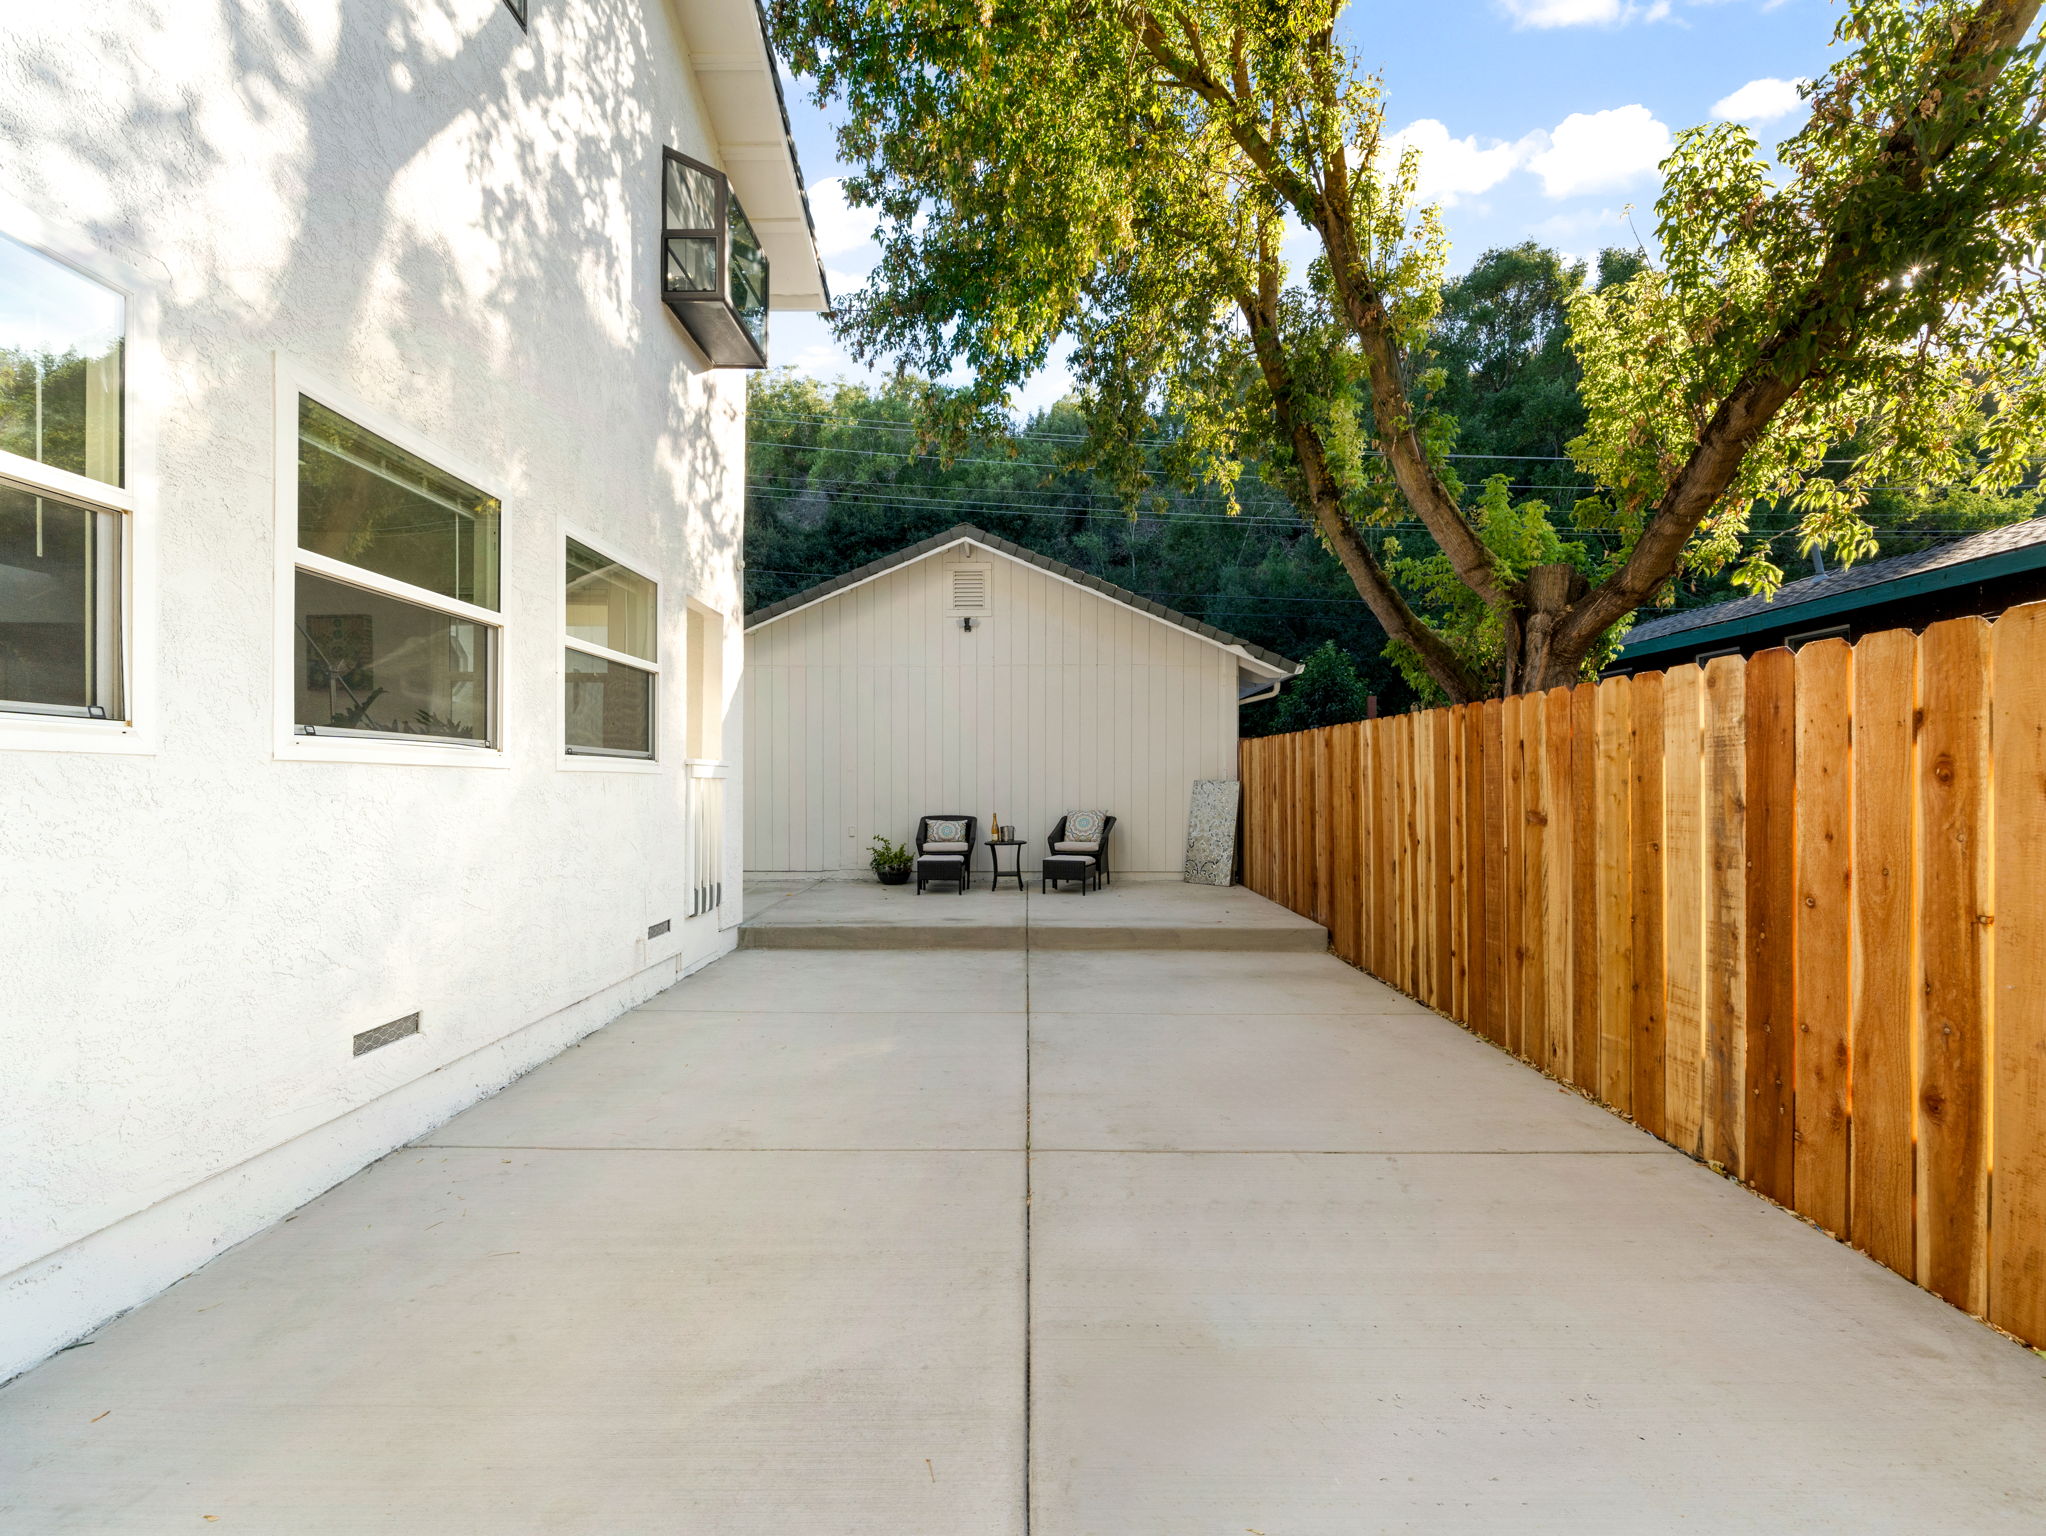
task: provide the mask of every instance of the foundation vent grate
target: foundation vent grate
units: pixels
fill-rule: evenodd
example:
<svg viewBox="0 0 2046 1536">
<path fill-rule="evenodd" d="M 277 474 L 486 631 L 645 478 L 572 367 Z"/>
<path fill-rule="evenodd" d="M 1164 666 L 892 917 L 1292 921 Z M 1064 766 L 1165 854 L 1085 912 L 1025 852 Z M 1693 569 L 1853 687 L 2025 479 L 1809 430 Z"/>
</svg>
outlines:
<svg viewBox="0 0 2046 1536">
<path fill-rule="evenodd" d="M 421 1014 L 415 1012 L 383 1025 L 353 1035 L 353 1056 L 359 1056 L 406 1037 L 419 1033 Z"/>
<path fill-rule="evenodd" d="M 661 937 L 671 932 L 671 920 L 664 919 L 650 926 L 647 931 L 647 936 L 649 940 Z"/>
</svg>

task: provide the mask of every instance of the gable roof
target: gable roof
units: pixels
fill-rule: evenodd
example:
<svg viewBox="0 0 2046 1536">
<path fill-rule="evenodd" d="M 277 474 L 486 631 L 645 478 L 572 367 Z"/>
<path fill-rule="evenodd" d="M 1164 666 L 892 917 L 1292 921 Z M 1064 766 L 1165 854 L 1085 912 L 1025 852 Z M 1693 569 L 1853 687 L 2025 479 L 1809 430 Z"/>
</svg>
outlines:
<svg viewBox="0 0 2046 1536">
<path fill-rule="evenodd" d="M 1073 567 L 963 522 L 947 531 L 762 608 L 746 618 L 746 629 L 750 632 L 899 569 L 962 544 L 972 544 L 1031 567 L 1192 634 L 1233 653 L 1272 677 L 1290 677 L 1301 671 L 1299 663 Z"/>
<path fill-rule="evenodd" d="M 1619 654 L 1622 660 L 1680 645 L 1692 645 L 1794 622 L 1847 612 L 1936 589 L 2046 566 L 2046 515 L 1915 552 L 1847 567 L 1783 584 L 1772 599 L 1759 596 L 1742 597 L 1644 621 L 1629 632 Z"/>
</svg>

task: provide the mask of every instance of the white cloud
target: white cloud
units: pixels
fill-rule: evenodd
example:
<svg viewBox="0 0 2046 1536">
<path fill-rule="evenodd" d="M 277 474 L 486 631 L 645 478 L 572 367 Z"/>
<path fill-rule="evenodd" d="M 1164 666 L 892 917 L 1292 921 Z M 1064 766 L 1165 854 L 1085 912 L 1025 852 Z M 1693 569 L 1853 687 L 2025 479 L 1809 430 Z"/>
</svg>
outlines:
<svg viewBox="0 0 2046 1536">
<path fill-rule="evenodd" d="M 1669 129 L 1640 104 L 1587 114 L 1571 113 L 1551 133 L 1542 136 L 1546 144 L 1528 157 L 1527 166 L 1542 178 L 1545 194 L 1560 198 L 1586 192 L 1616 190 L 1652 172 L 1673 147 Z"/>
<path fill-rule="evenodd" d="M 810 210 L 815 227 L 818 254 L 826 258 L 856 250 L 873 242 L 877 217 L 874 209 L 856 209 L 847 201 L 842 178 L 832 177 L 812 184 L 808 190 Z"/>
<path fill-rule="evenodd" d="M 1579 26 L 1613 26 L 1635 21 L 1651 23 L 1668 19 L 1671 9 L 1670 0 L 1650 0 L 1645 4 L 1630 0 L 1500 0 L 1518 28 L 1546 29 Z"/>
<path fill-rule="evenodd" d="M 1800 82 L 1766 77 L 1751 81 L 1714 104 L 1711 114 L 1718 119 L 1748 123 L 1767 122 L 1787 116 L 1799 110 L 1803 104 L 1799 92 Z"/>
<path fill-rule="evenodd" d="M 1481 147 L 1476 137 L 1453 138 L 1444 124 L 1434 119 L 1420 119 L 1390 137 L 1387 143 L 1387 167 L 1394 165 L 1405 148 L 1414 147 L 1420 152 L 1419 196 L 1450 207 L 1462 197 L 1487 192 L 1520 166 L 1539 144 L 1533 135 L 1516 143 L 1494 142 Z"/>
</svg>

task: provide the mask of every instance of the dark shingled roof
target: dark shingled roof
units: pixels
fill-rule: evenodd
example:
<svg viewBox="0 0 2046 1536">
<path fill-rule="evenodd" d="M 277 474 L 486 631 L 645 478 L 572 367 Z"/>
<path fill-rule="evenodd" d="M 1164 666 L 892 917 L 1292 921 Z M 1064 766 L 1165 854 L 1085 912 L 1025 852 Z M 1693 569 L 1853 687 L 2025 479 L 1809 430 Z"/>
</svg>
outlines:
<svg viewBox="0 0 2046 1536">
<path fill-rule="evenodd" d="M 1627 635 L 1620 658 L 1660 648 L 1667 638 L 1731 625 L 1748 630 L 1778 621 L 1797 622 L 1803 608 L 1814 608 L 1811 616 L 1863 607 L 1905 594 L 1871 590 L 1909 581 L 1913 587 L 1947 585 L 2001 572 L 1978 572 L 1960 569 L 1993 560 L 2022 569 L 2046 564 L 2046 515 L 1994 529 L 1920 551 L 1838 569 L 1784 584 L 1772 599 L 1756 596 L 1738 598 L 1640 622 Z M 1848 593 L 1867 593 L 1861 600 L 1845 600 Z"/>
<path fill-rule="evenodd" d="M 901 567 L 962 540 L 970 540 L 1224 646 L 1238 648 L 1265 664 L 1297 674 L 1301 666 L 1292 660 L 1069 565 L 1054 560 L 969 524 L 961 525 L 776 602 L 747 616 L 746 627 L 751 629 L 896 568 Z"/>
</svg>

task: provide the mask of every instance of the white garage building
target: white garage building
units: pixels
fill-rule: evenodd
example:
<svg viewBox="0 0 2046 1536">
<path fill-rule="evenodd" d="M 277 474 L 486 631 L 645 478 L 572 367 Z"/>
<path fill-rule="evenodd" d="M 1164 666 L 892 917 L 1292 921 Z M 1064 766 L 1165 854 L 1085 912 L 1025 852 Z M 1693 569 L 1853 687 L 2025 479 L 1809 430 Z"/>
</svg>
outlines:
<svg viewBox="0 0 2046 1536">
<path fill-rule="evenodd" d="M 1239 701 L 1267 697 L 1299 668 L 1282 656 L 970 525 L 960 526 L 758 611 L 747 619 L 745 825 L 747 867 L 760 871 L 828 871 L 865 868 L 873 835 L 907 842 L 919 815 L 957 812 L 1014 824 L 1028 842 L 1023 867 L 1035 869 L 1047 831 L 1068 808 L 1102 808 L 1116 815 L 1112 866 L 1119 872 L 1181 870 L 1191 787 L 1198 778 L 1235 778 Z M 986 852 L 976 849 L 975 868 L 985 878 Z"/>
</svg>

